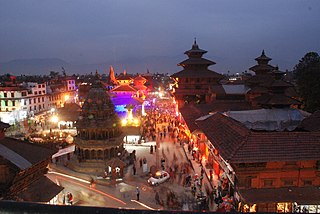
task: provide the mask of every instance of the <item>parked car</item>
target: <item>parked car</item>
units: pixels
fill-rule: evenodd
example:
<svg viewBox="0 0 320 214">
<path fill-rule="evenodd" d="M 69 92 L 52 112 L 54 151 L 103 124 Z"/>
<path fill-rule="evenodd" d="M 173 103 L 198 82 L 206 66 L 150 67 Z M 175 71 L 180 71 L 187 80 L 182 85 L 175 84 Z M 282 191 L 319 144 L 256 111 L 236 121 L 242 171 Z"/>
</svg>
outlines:
<svg viewBox="0 0 320 214">
<path fill-rule="evenodd" d="M 170 178 L 170 176 L 168 172 L 161 170 L 163 171 L 157 171 L 155 174 L 155 176 L 153 176 L 148 179 L 148 183 L 155 186 L 160 184 L 164 182 Z"/>
</svg>

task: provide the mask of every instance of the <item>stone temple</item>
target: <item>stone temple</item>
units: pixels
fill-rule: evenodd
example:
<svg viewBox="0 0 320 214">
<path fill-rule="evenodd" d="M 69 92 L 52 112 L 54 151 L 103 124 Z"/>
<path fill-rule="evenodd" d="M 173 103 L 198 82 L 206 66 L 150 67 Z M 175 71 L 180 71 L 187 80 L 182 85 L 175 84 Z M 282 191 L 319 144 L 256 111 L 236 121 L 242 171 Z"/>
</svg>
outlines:
<svg viewBox="0 0 320 214">
<path fill-rule="evenodd" d="M 121 128 L 121 122 L 114 109 L 114 105 L 111 101 L 109 96 L 99 79 L 98 73 L 96 73 L 96 77 L 92 86 L 82 107 L 82 110 L 76 123 L 77 135 L 74 140 L 75 144 L 75 155 L 68 165 L 72 169 L 82 173 L 97 174 L 103 174 L 108 173 L 107 167 L 110 169 L 109 173 L 113 174 L 109 163 L 124 165 L 124 164 L 120 159 L 123 155 L 125 151 L 123 145 L 123 134 Z M 118 166 L 117 168 L 118 175 L 122 174 L 123 166 L 121 168 L 120 174 Z"/>
</svg>

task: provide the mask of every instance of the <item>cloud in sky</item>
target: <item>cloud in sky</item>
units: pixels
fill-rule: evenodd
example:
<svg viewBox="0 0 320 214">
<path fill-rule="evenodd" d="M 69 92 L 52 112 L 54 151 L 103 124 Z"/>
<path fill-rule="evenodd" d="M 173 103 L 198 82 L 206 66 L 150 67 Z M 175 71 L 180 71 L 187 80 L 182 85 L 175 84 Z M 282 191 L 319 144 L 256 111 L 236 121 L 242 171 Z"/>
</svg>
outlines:
<svg viewBox="0 0 320 214">
<path fill-rule="evenodd" d="M 163 0 L 159 1 L 141 0 L 134 1 L 130 0 L 70 0 L 66 1 L 60 0 L 53 1 L 45 0 L 0 0 L 0 62 L 16 59 L 33 58 L 59 58 L 72 63 L 95 63 L 110 62 L 115 64 L 120 61 L 132 58 L 143 58 L 153 56 L 167 56 L 183 60 L 187 57 L 182 53 L 190 48 L 195 36 L 201 49 L 209 51 L 205 57 L 218 63 L 212 69 L 224 73 L 228 70 L 235 72 L 244 71 L 255 63 L 253 59 L 259 55 L 262 49 L 266 50 L 267 55 L 273 58 L 272 64 L 278 64 L 281 70 L 291 69 L 306 52 L 313 51 L 319 51 L 320 25 L 320 1 L 316 0 L 303 1 L 293 0 L 275 0 L 263 1 L 249 0 L 245 1 L 177 0 Z M 167 66 L 169 70 L 179 71 L 177 63 Z"/>
</svg>

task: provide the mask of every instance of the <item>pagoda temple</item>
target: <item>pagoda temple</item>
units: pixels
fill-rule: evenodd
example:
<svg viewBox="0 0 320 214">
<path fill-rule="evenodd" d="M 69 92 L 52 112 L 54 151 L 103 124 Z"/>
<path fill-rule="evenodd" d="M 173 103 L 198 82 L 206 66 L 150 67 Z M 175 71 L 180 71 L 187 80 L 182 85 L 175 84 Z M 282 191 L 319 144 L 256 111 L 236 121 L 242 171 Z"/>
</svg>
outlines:
<svg viewBox="0 0 320 214">
<path fill-rule="evenodd" d="M 270 108 L 277 107 L 275 108 L 297 107 L 301 103 L 295 99 L 297 97 L 293 84 L 283 81 L 283 76 L 286 72 L 279 71 L 278 67 L 270 65 L 269 63 L 272 59 L 266 56 L 265 52 L 263 49 L 261 56 L 256 58 L 257 64 L 248 69 L 252 70 L 256 74 L 247 80 L 246 83 L 247 87 L 251 89 L 246 94 L 247 101 L 251 103 L 251 105 L 255 107 L 259 106 L 265 108 Z"/>
<path fill-rule="evenodd" d="M 117 159 L 118 161 L 110 161 L 114 163 L 119 163 L 119 158 L 121 157 L 124 152 L 123 143 L 123 138 L 120 119 L 115 112 L 113 103 L 111 102 L 110 98 L 100 81 L 97 72 L 96 77 L 91 89 L 89 91 L 86 99 L 82 107 L 82 110 L 76 124 L 77 130 L 77 135 L 75 139 L 75 150 L 76 160 L 72 160 L 69 167 L 79 172 L 98 174 L 105 173 L 107 168 L 114 167 L 118 166 L 107 166 L 106 163 L 113 159 Z M 118 175 L 122 174 L 123 167 L 118 167 Z M 114 173 L 111 169 L 109 173 Z"/>
<path fill-rule="evenodd" d="M 195 39 L 192 48 L 184 53 L 189 57 L 185 60 L 179 63 L 178 66 L 182 66 L 184 69 L 176 73 L 171 76 L 177 81 L 177 85 L 174 94 L 180 108 L 187 103 L 201 103 L 205 102 L 206 96 L 211 86 L 217 84 L 222 77 L 223 76 L 213 71 L 208 69 L 209 66 L 216 64 L 215 62 L 209 60 L 202 57 L 207 51 L 200 49 Z"/>
</svg>

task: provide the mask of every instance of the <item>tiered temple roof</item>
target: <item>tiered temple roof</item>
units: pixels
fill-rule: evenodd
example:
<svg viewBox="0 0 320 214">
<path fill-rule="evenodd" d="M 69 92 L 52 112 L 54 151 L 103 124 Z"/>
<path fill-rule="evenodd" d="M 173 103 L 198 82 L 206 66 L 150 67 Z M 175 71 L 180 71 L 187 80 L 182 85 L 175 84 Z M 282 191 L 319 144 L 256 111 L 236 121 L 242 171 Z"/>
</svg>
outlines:
<svg viewBox="0 0 320 214">
<path fill-rule="evenodd" d="M 200 49 L 195 39 L 191 49 L 185 52 L 185 53 L 189 58 L 179 63 L 178 66 L 182 66 L 184 69 L 172 75 L 172 77 L 176 78 L 185 77 L 201 77 L 199 78 L 207 77 L 220 78 L 223 76 L 213 71 L 208 69 L 208 66 L 216 64 L 216 63 L 210 60 L 203 58 L 202 59 L 203 54 L 207 53 L 207 51 Z"/>
</svg>

